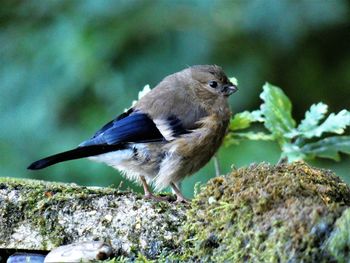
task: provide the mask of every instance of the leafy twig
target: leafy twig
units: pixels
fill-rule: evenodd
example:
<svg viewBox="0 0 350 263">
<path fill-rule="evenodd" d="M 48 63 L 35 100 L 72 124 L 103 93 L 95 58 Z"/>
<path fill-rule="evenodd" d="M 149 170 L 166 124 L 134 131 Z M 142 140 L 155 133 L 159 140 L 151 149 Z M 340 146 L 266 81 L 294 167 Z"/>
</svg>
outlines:
<svg viewBox="0 0 350 263">
<path fill-rule="evenodd" d="M 326 114 L 328 110 L 328 106 L 322 102 L 312 105 L 309 110 L 305 113 L 305 117 L 298 126 L 292 116 L 292 103 L 281 89 L 268 83 L 263 86 L 263 91 L 259 97 L 264 101 L 259 110 L 250 112 L 246 111 L 236 114 L 231 121 L 228 134 L 226 138 L 226 144 L 239 143 L 242 139 L 255 140 L 272 140 L 277 141 L 281 149 L 281 158 L 287 158 L 290 162 L 303 159 L 310 159 L 318 157 L 336 160 L 340 159 L 339 152 L 350 154 L 350 136 L 344 135 L 346 128 L 350 126 L 350 112 L 345 109 L 336 114 L 332 112 L 326 119 Z M 263 123 L 268 132 L 263 132 L 247 131 L 251 126 L 252 123 Z M 330 136 L 330 134 L 337 134 L 338 136 Z"/>
</svg>

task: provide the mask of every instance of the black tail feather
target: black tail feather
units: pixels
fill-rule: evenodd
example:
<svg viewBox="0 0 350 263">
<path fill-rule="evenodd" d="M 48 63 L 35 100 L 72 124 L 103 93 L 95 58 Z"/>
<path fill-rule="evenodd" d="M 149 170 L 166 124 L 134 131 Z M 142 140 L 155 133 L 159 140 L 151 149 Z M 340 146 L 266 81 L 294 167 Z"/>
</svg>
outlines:
<svg viewBox="0 0 350 263">
<path fill-rule="evenodd" d="M 72 160 L 81 158 L 88 157 L 105 153 L 112 151 L 121 150 L 126 148 L 125 144 L 120 144 L 116 145 L 95 145 L 83 147 L 79 147 L 75 149 L 60 153 L 44 158 L 33 163 L 29 165 L 27 169 L 34 170 L 42 169 L 57 163 L 69 160 Z"/>
</svg>

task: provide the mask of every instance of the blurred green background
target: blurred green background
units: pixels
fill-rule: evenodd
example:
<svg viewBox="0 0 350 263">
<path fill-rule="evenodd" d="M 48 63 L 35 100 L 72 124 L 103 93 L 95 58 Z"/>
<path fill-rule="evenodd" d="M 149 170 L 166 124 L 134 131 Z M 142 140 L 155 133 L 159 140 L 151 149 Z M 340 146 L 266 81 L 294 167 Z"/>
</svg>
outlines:
<svg viewBox="0 0 350 263">
<path fill-rule="evenodd" d="M 87 0 L 11 1 L 1 1 L 0 18 L 0 175 L 79 183 L 83 185 L 118 186 L 122 178 L 115 170 L 104 165 L 84 160 L 71 161 L 36 172 L 25 170 L 28 164 L 42 157 L 72 148 L 90 136 L 99 128 L 131 105 L 131 101 L 137 98 L 138 91 L 147 83 L 154 87 L 164 76 L 195 64 L 217 64 L 222 66 L 229 76 L 238 77 L 240 90 L 229 99 L 234 112 L 257 109 L 261 102 L 259 96 L 263 82 L 268 81 L 281 87 L 294 103 L 293 114 L 298 121 L 311 104 L 321 101 L 329 105 L 332 112 L 350 107 L 350 2 L 343 0 L 248 0 L 244 1 L 196 0 L 187 1 Z M 255 162 L 266 161 L 275 163 L 279 156 L 278 146 L 269 142 L 247 142 L 240 145 L 220 149 L 219 158 L 223 171 L 228 172 L 232 166 L 239 167 Z M 205 182 L 215 174 L 212 162 L 194 176 L 185 180 L 182 186 L 186 196 L 191 197 L 195 182 Z M 341 162 L 317 161 L 314 165 L 333 169 L 349 183 L 350 158 L 344 155 Z M 139 192 L 140 188 L 124 181 L 122 188 L 132 187 Z"/>
</svg>

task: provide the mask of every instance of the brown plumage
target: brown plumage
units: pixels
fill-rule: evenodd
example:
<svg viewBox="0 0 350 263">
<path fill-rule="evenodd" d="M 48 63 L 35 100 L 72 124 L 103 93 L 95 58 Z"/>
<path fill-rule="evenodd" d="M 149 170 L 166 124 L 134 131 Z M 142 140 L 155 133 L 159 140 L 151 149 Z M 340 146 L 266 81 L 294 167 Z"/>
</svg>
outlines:
<svg viewBox="0 0 350 263">
<path fill-rule="evenodd" d="M 31 165 L 29 169 L 40 169 L 58 162 L 84 157 L 88 157 L 93 160 L 106 163 L 122 171 L 127 178 L 143 183 L 146 197 L 155 198 L 148 187 L 148 183 L 153 183 L 158 191 L 170 185 L 176 194 L 178 202 L 185 200 L 177 185 L 183 178 L 196 172 L 208 162 L 220 146 L 225 135 L 231 115 L 227 99 L 237 89 L 228 79 L 221 67 L 213 65 L 200 65 L 190 67 L 166 77 L 153 89 L 143 97 L 128 111 L 115 120 L 109 123 L 100 130 L 90 139 L 80 144 L 78 148 L 37 161 Z"/>
</svg>

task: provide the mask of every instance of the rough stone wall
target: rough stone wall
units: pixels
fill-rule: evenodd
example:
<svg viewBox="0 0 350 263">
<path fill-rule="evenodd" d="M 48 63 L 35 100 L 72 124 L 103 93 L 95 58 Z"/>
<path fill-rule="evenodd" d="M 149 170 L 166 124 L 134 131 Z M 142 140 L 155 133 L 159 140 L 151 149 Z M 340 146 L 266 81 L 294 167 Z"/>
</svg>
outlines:
<svg viewBox="0 0 350 263">
<path fill-rule="evenodd" d="M 234 170 L 228 175 L 214 178 L 201 188 L 200 192 L 188 206 L 165 202 L 144 201 L 141 196 L 128 192 L 120 192 L 114 189 L 80 187 L 76 185 L 59 184 L 37 181 L 0 178 L 0 248 L 9 249 L 50 250 L 55 247 L 76 242 L 98 240 L 108 242 L 114 250 L 114 262 L 133 262 L 138 260 L 142 262 L 350 262 L 350 187 L 330 171 L 312 167 L 302 162 L 290 164 L 272 165 L 262 163 Z"/>
<path fill-rule="evenodd" d="M 138 195 L 130 192 L 124 193 L 114 189 L 80 187 L 73 184 L 61 184 L 30 180 L 0 178 L 0 233 L 2 237 L 0 241 L 0 248 L 13 249 L 48 250 L 61 245 L 76 242 L 98 240 L 105 241 L 111 245 L 115 255 L 121 255 L 129 257 L 141 253 L 148 258 L 154 258 L 175 249 L 179 228 L 185 219 L 186 208 L 182 205 L 177 205 L 173 203 L 148 201 L 143 199 Z"/>
</svg>

